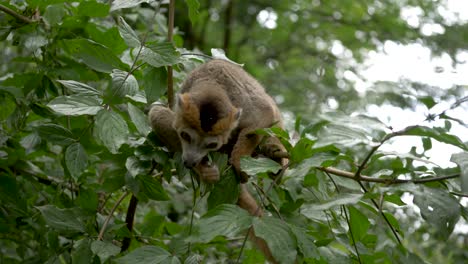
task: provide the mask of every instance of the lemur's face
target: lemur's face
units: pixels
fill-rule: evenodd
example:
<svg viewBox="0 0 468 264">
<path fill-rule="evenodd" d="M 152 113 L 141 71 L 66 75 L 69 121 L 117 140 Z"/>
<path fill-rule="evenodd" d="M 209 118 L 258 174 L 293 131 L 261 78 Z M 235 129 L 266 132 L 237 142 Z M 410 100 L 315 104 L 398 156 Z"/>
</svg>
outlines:
<svg viewBox="0 0 468 264">
<path fill-rule="evenodd" d="M 209 152 L 219 150 L 223 145 L 227 143 L 232 132 L 238 125 L 241 113 L 241 109 L 234 108 L 226 110 L 226 106 L 217 101 L 212 100 L 192 99 L 189 94 L 183 94 L 178 96 L 175 112 L 175 116 L 174 127 L 180 139 L 182 148 L 182 158 L 185 166 L 191 168 L 202 162 Z"/>
</svg>

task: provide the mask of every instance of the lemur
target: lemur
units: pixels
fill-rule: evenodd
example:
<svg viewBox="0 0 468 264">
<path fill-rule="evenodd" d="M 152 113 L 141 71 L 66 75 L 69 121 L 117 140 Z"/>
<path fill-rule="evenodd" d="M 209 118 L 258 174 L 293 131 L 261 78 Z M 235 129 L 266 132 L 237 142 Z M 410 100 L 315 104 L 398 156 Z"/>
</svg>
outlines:
<svg viewBox="0 0 468 264">
<path fill-rule="evenodd" d="M 263 138 L 254 132 L 259 129 L 274 126 L 283 126 L 280 112 L 274 100 L 267 94 L 262 86 L 250 75 L 239 66 L 224 60 L 215 59 L 199 66 L 189 74 L 183 83 L 180 92 L 177 96 L 177 100 L 174 111 L 160 105 L 156 105 L 151 108 L 149 115 L 153 130 L 171 151 L 182 151 L 182 159 L 185 166 L 194 170 L 204 182 L 215 183 L 219 178 L 219 172 L 217 167 L 209 163 L 207 156 L 209 152 L 220 151 L 229 154 L 229 162 L 234 168 L 241 182 L 239 198 L 237 204 L 254 216 L 262 216 L 263 212 L 244 184 L 248 181 L 248 175 L 243 172 L 240 167 L 240 157 L 245 156 L 251 156 L 262 141 L 265 156 L 273 157 L 276 151 L 284 151 L 284 147 L 276 137 Z M 250 233 L 252 238 L 270 261 L 275 262 L 267 245 L 263 240 Z M 279 163 L 285 163 L 280 158 Z"/>
</svg>

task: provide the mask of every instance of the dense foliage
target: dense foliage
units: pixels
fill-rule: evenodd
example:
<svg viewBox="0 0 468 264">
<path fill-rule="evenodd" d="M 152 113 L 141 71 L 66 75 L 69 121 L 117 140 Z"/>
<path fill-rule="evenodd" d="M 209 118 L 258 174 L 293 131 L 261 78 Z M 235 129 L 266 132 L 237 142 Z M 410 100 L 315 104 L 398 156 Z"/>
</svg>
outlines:
<svg viewBox="0 0 468 264">
<path fill-rule="evenodd" d="M 169 1 L 144 0 L 115 1 L 13 0 L 0 2 L 0 229 L 0 263 L 213 263 L 226 262 L 259 263 L 265 259 L 244 237 L 250 227 L 267 242 L 276 258 L 284 263 L 354 263 L 463 263 L 468 256 L 466 234 L 453 232 L 468 216 L 464 199 L 468 194 L 468 144 L 450 132 L 455 125 L 466 129 L 468 121 L 452 116 L 454 110 L 467 110 L 467 86 L 456 86 L 449 90 L 404 80 L 398 83 L 380 82 L 361 94 L 354 87 L 354 81 L 344 77 L 346 71 L 358 74 L 358 69 L 369 51 L 380 49 L 383 42 L 416 43 L 432 48 L 434 55 L 449 54 L 456 65 L 459 52 L 467 48 L 468 24 L 446 22 L 439 12 L 443 1 L 199 1 L 195 0 L 177 1 L 175 8 L 175 28 L 168 27 Z M 210 186 L 196 182 L 189 171 L 180 164 L 179 154 L 169 153 L 150 129 L 145 112 L 154 101 L 167 103 L 168 76 L 173 75 L 176 90 L 188 71 L 205 60 L 213 48 L 222 48 L 231 60 L 246 64 L 245 68 L 261 81 L 280 104 L 289 125 L 285 131 L 274 128 L 257 132 L 274 134 L 282 140 L 289 153 L 289 163 L 283 168 L 267 158 L 244 158 L 241 166 L 251 177 L 248 186 L 268 213 L 262 218 L 252 217 L 235 205 L 238 193 L 236 177 L 228 165 L 226 156 L 214 153 L 212 158 L 224 172 L 220 182 Z M 429 114 L 423 123 L 395 130 L 367 112 L 369 106 L 384 104 L 410 110 L 423 106 Z M 444 168 L 427 160 L 434 140 L 457 147 L 459 152 L 450 158 L 458 167 Z M 410 136 L 423 145 L 405 154 L 383 151 L 379 148 L 402 136 Z M 410 26 L 400 16 L 402 8 L 416 7 L 423 11 L 418 26 Z M 420 30 L 424 23 L 438 24 L 444 28 L 443 34 L 425 34 Z M 280 183 L 266 176 L 271 171 L 282 174 Z M 413 197 L 413 204 L 407 205 L 402 198 Z M 168 41 L 168 33 L 173 31 L 173 41 Z M 449 106 L 440 111 L 439 102 Z M 340 53 L 333 46 L 342 48 Z"/>
</svg>

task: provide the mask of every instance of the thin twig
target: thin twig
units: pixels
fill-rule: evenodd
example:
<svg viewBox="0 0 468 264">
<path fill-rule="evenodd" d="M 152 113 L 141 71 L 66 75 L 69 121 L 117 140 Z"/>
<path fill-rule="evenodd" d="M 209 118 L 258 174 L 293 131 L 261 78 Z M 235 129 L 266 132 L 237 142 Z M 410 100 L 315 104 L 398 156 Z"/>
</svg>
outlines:
<svg viewBox="0 0 468 264">
<path fill-rule="evenodd" d="M 279 218 L 283 221 L 285 221 L 284 220 L 279 211 L 279 210 L 274 203 L 267 194 L 268 193 L 265 193 L 263 189 L 254 182 L 251 182 L 256 189 L 259 194 L 259 196 L 261 200 L 263 205 L 265 206 L 265 202 L 264 199 L 265 197 L 273 208 Z"/>
<path fill-rule="evenodd" d="M 36 21 L 29 18 L 20 14 L 9 8 L 1 4 L 0 5 L 0 10 L 12 16 L 16 19 L 22 22 L 27 23 L 32 23 L 36 22 Z"/>
<path fill-rule="evenodd" d="M 114 205 L 100 230 L 98 237 L 98 240 L 102 240 L 103 238 L 104 233 L 110 220 L 113 215 L 113 214 L 122 201 L 124 200 L 129 193 L 127 190 L 126 192 L 122 194 L 122 195 L 117 201 Z"/>
<path fill-rule="evenodd" d="M 174 90 L 173 85 L 174 87 L 173 78 L 173 70 L 172 66 L 168 66 L 167 69 L 167 95 L 169 107 L 172 109 L 174 105 Z M 170 0 L 169 4 L 168 25 L 168 41 L 172 43 L 173 41 L 174 18 L 175 6 L 175 0 Z"/>
</svg>

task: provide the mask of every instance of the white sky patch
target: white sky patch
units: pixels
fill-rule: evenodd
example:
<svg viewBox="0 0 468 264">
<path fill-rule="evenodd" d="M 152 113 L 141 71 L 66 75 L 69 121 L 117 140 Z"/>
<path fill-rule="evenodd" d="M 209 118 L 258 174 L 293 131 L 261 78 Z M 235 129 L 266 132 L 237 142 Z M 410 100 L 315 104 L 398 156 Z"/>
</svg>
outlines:
<svg viewBox="0 0 468 264">
<path fill-rule="evenodd" d="M 277 26 L 277 21 L 278 17 L 277 13 L 273 10 L 269 8 L 267 9 L 261 10 L 257 16 L 257 20 L 259 24 L 263 27 L 270 29 L 275 29 Z"/>
</svg>

